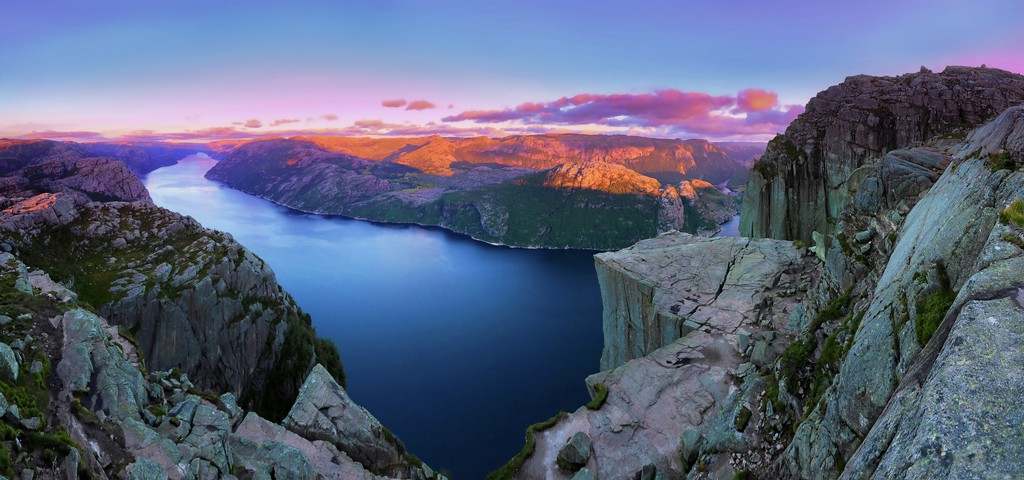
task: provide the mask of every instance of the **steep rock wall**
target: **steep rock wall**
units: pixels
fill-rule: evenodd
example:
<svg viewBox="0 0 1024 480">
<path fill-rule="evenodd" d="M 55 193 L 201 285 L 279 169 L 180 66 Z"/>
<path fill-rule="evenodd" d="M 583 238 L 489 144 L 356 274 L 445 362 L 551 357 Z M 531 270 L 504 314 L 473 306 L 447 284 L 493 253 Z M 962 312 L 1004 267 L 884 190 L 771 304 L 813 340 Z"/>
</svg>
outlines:
<svg viewBox="0 0 1024 480">
<path fill-rule="evenodd" d="M 1024 102 L 1024 77 L 997 69 L 958 67 L 947 67 L 941 74 L 927 71 L 895 77 L 854 76 L 820 93 L 809 102 L 805 111 L 779 136 L 770 142 L 765 154 L 754 165 L 741 209 L 740 233 L 745 236 L 812 241 L 812 232 L 827 233 L 851 199 L 846 182 L 858 167 L 875 161 L 888 151 L 943 135 L 956 136 L 996 116 L 1007 108 Z"/>
</svg>

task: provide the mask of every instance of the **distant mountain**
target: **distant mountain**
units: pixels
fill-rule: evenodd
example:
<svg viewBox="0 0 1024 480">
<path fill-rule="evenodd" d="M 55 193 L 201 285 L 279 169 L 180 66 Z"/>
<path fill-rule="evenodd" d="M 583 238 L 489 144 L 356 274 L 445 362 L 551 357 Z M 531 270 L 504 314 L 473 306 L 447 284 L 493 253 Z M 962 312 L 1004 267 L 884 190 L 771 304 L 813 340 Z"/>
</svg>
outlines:
<svg viewBox="0 0 1024 480">
<path fill-rule="evenodd" d="M 737 212 L 733 200 L 709 183 L 696 179 L 665 183 L 636 169 L 646 169 L 677 178 L 688 174 L 729 170 L 702 167 L 694 158 L 708 158 L 708 152 L 722 162 L 730 162 L 724 152 L 708 142 L 604 136 L 546 135 L 534 137 L 480 138 L 459 140 L 431 137 L 417 139 L 326 137 L 258 140 L 237 146 L 206 174 L 208 178 L 225 182 L 233 187 L 295 209 L 318 214 L 335 214 L 378 221 L 440 226 L 486 242 L 528 247 L 609 249 L 623 246 L 674 228 L 695 233 L 711 233 Z"/>
<path fill-rule="evenodd" d="M 99 157 L 115 158 L 123 162 L 135 173 L 141 175 L 161 167 L 175 164 L 180 159 L 194 153 L 211 153 L 212 149 L 202 144 L 183 144 L 152 142 L 148 143 L 81 143 L 44 140 L 0 139 L 0 175 L 33 164 L 54 160 L 66 160 Z"/>
<path fill-rule="evenodd" d="M 429 174 L 452 175 L 452 163 L 493 164 L 539 170 L 552 168 L 567 162 L 601 162 L 620 165 L 665 183 L 673 183 L 686 179 L 697 178 L 717 184 L 727 180 L 745 182 L 746 173 L 757 156 L 764 151 L 765 144 L 750 144 L 738 143 L 718 144 L 698 139 L 684 140 L 615 135 L 548 134 L 497 138 L 481 137 L 458 139 L 437 136 L 414 138 L 325 137 L 317 136 L 292 138 L 311 142 L 327 150 L 370 160 L 386 161 L 411 166 Z"/>
</svg>

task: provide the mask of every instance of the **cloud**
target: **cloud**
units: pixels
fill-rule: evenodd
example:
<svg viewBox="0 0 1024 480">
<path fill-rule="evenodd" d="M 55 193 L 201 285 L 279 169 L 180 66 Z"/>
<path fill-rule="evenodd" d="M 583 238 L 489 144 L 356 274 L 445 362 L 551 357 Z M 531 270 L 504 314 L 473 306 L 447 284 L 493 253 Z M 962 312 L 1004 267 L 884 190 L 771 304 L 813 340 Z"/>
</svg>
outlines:
<svg viewBox="0 0 1024 480">
<path fill-rule="evenodd" d="M 244 127 L 249 128 L 260 128 L 262 127 L 262 123 L 260 120 L 256 119 L 250 119 L 246 121 L 245 121 L 243 125 Z"/>
<path fill-rule="evenodd" d="M 413 110 L 418 111 L 436 108 L 436 105 L 431 102 L 424 100 L 417 100 L 409 102 L 409 103 L 405 110 Z"/>
<path fill-rule="evenodd" d="M 776 93 L 758 89 L 747 89 L 734 96 L 716 96 L 705 93 L 669 89 L 640 94 L 581 94 L 546 102 L 526 102 L 515 107 L 498 110 L 473 110 L 442 118 L 444 122 L 502 123 L 506 122 L 549 126 L 564 125 L 575 126 L 592 125 L 640 129 L 654 135 L 692 136 L 697 135 L 723 137 L 765 135 L 781 131 L 804 109 L 795 105 L 779 106 Z"/>
<path fill-rule="evenodd" d="M 88 131 L 63 131 L 46 130 L 42 131 L 37 131 L 19 136 L 24 139 L 44 139 L 70 141 L 100 141 L 109 140 L 106 136 L 98 132 Z"/>
<path fill-rule="evenodd" d="M 321 118 L 327 121 L 334 121 L 338 120 L 339 117 L 335 114 L 323 114 Z"/>
<path fill-rule="evenodd" d="M 754 88 L 741 91 L 737 96 L 737 110 L 741 112 L 754 112 L 772 109 L 778 106 L 778 97 L 776 93 Z"/>
<path fill-rule="evenodd" d="M 301 121 L 298 119 L 278 119 L 271 122 L 270 126 L 278 126 L 288 124 L 297 123 Z"/>
<path fill-rule="evenodd" d="M 405 99 L 393 99 L 391 100 L 385 100 L 381 102 L 381 106 L 388 108 L 398 108 L 406 105 L 407 103 Z"/>
</svg>

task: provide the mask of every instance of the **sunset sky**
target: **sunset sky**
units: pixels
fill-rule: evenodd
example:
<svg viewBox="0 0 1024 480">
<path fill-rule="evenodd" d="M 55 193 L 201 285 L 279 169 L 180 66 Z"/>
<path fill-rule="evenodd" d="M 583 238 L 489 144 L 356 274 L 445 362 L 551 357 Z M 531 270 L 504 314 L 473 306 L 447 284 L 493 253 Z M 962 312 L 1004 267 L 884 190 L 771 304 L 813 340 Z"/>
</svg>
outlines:
<svg viewBox="0 0 1024 480">
<path fill-rule="evenodd" d="M 119 139 L 204 140 L 306 132 L 370 135 L 495 135 L 557 131 L 612 132 L 665 137 L 762 140 L 783 129 L 815 93 L 853 73 L 898 74 L 953 64 L 986 65 L 1024 73 L 1024 2 L 1017 0 L 858 1 L 842 2 L 741 0 L 705 2 L 663 1 L 379 1 L 294 2 L 158 0 L 104 1 L 6 1 L 0 19 L 0 137 L 42 137 L 86 140 Z"/>
</svg>

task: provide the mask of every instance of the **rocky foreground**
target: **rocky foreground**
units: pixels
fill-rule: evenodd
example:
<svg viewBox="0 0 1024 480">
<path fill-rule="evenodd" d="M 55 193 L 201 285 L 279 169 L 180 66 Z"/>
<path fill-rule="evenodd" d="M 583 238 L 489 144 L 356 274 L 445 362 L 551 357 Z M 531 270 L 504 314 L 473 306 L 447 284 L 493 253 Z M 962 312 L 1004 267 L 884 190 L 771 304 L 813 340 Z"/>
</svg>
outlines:
<svg viewBox="0 0 1024 480">
<path fill-rule="evenodd" d="M 1008 105 L 1024 78 L 1001 71 L 955 67 L 936 75 L 929 72 L 894 78 L 854 77 L 811 102 L 845 112 L 868 107 L 879 113 L 911 104 L 931 109 L 930 114 L 881 126 L 869 116 L 823 116 L 813 107 L 789 131 L 830 132 L 787 153 L 776 139 L 757 175 L 775 179 L 760 192 L 749 190 L 744 212 L 753 210 L 755 233 L 780 239 L 700 239 L 672 233 L 597 258 L 605 307 L 605 371 L 586 379 L 594 400 L 583 408 L 530 427 L 524 451 L 490 478 L 604 479 L 739 478 L 863 479 L 1018 478 L 1024 456 L 1024 410 L 1016 399 L 1024 389 L 1024 279 L 1024 106 Z M 903 85 L 919 93 L 895 100 L 876 85 Z M 792 177 L 811 181 L 784 184 L 792 192 L 781 205 L 770 193 Z M 861 133 L 881 139 L 876 152 L 862 149 Z M 821 153 L 847 151 L 859 154 L 852 168 L 848 157 Z M 821 212 L 821 217 L 794 215 L 804 210 Z M 792 210 L 792 199 L 804 199 L 801 210 Z M 823 171 L 835 176 L 836 182 L 824 183 Z M 961 121 L 952 135 L 950 117 Z M 832 130 L 842 124 L 851 134 Z"/>
<path fill-rule="evenodd" d="M 733 197 L 724 194 L 707 181 L 727 182 L 746 170 L 757 153 L 757 145 L 732 145 L 725 151 L 705 141 L 662 140 L 620 136 L 545 135 L 496 139 L 375 139 L 312 137 L 251 141 L 232 148 L 205 176 L 294 209 L 317 214 L 334 214 L 377 221 L 437 226 L 487 242 L 522 247 L 617 249 L 671 229 L 710 235 L 737 213 Z"/>
<path fill-rule="evenodd" d="M 276 282 L 273 272 L 263 261 L 221 232 L 206 229 L 190 218 L 153 206 L 143 185 L 123 162 L 107 157 L 53 156 L 53 149 L 73 148 L 59 143 L 35 153 L 6 157 L 8 171 L 0 180 L 0 441 L 0 476 L 26 478 L 252 478 L 423 479 L 439 477 L 408 452 L 392 434 L 344 393 L 344 372 L 333 343 L 317 338 L 309 319 Z"/>
</svg>

